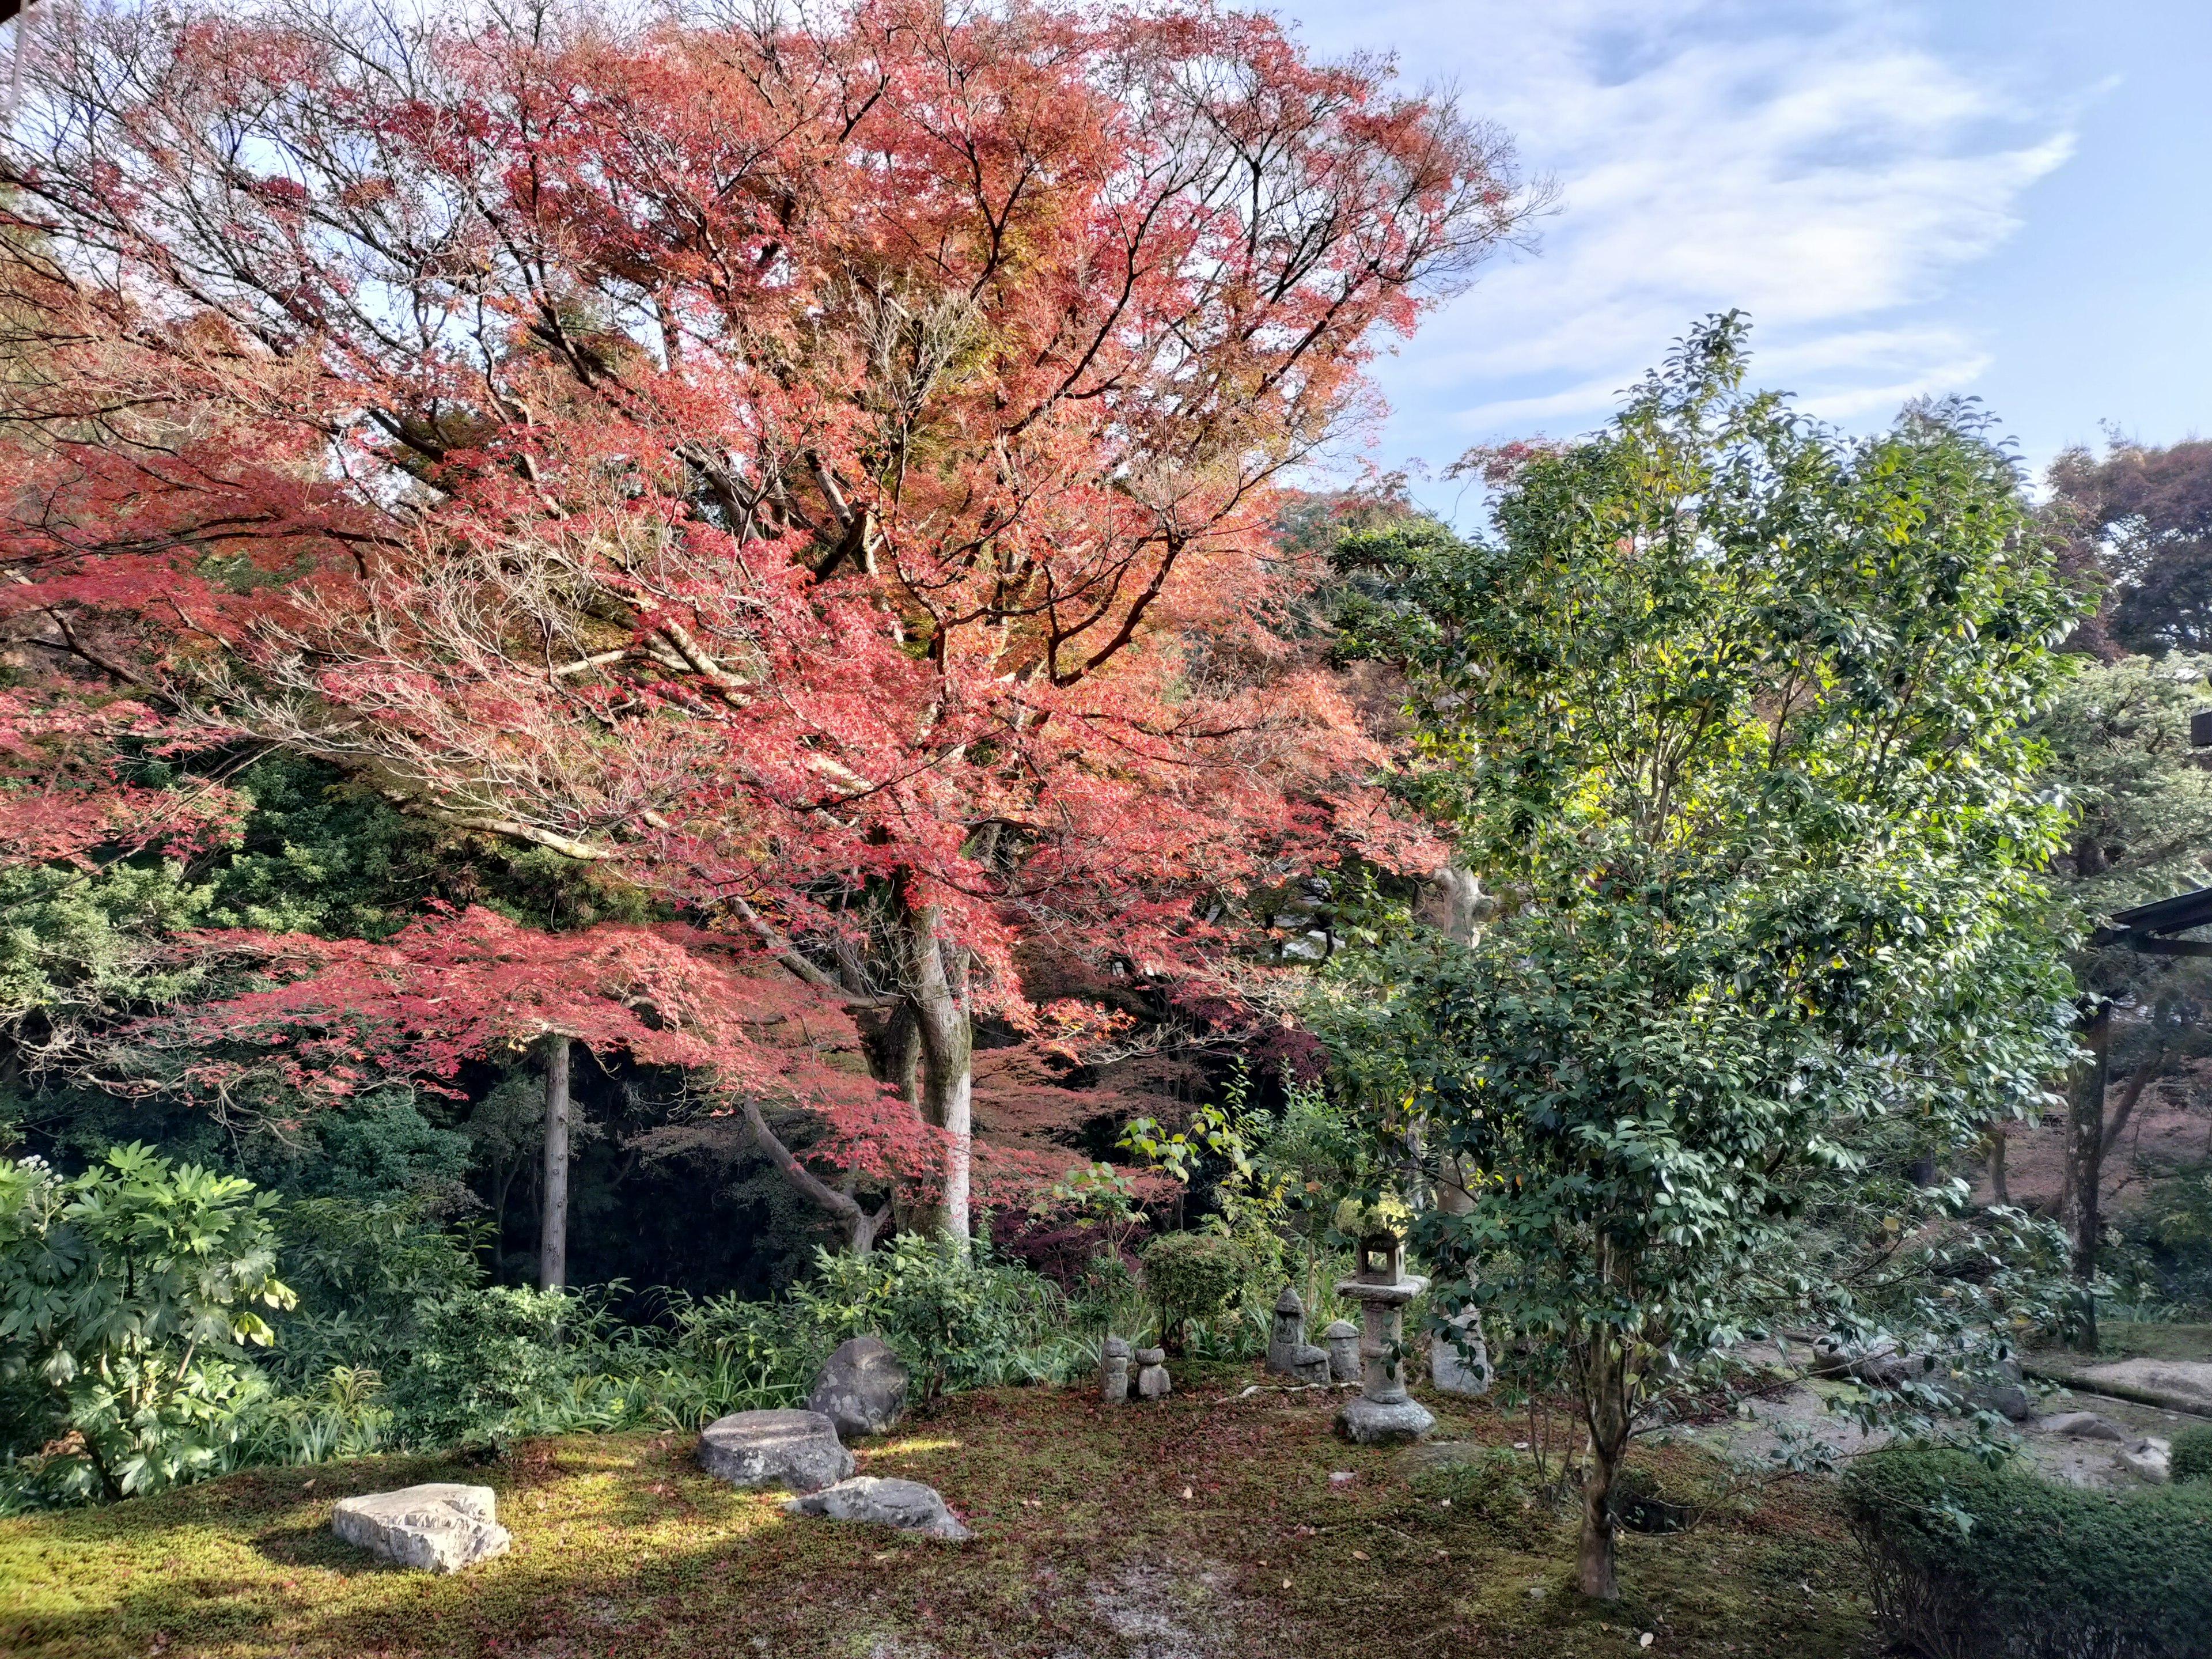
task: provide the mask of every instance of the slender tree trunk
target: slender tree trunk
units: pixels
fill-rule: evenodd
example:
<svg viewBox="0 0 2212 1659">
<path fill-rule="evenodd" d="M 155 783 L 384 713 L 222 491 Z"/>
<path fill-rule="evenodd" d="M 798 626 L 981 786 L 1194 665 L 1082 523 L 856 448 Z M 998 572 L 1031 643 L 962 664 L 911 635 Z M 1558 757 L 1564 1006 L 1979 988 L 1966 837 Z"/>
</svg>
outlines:
<svg viewBox="0 0 2212 1659">
<path fill-rule="evenodd" d="M 2162 1048 L 2130 1075 L 2118 1103 L 2111 1111 L 2102 1133 L 2100 1156 L 2110 1153 L 2126 1128 L 2147 1087 L 2165 1074 L 2169 1051 Z"/>
<path fill-rule="evenodd" d="M 2095 1273 L 2100 1225 L 2101 1166 L 2106 1143 L 2105 1103 L 2109 1073 L 2111 1002 L 2099 997 L 2086 1015 L 2083 1042 L 2093 1057 L 2077 1070 L 2069 1103 L 2069 1158 L 2072 1194 L 2073 1273 L 2080 1287 L 2081 1321 L 2078 1341 L 2083 1352 L 2096 1352 L 2099 1345 L 2093 1284 Z"/>
<path fill-rule="evenodd" d="M 1583 1595 L 1611 1602 L 1620 1598 L 1616 1559 L 1617 1523 L 1610 1499 L 1629 1439 L 1630 1419 L 1627 1405 L 1626 1352 L 1621 1338 L 1607 1328 L 1591 1335 L 1583 1382 L 1586 1421 L 1590 1434 L 1591 1470 L 1583 1487 L 1583 1515 L 1578 1559 L 1578 1584 Z"/>
<path fill-rule="evenodd" d="M 2005 1120 L 1993 1120 L 1990 1127 L 1991 1147 L 1989 1171 L 1994 1200 L 1998 1206 L 2009 1206 L 2011 1203 L 2008 1183 L 2007 1158 L 2009 1124 Z"/>
<path fill-rule="evenodd" d="M 544 1164 L 538 1274 L 540 1290 L 556 1289 L 565 1286 L 570 1152 L 570 1038 L 556 1034 L 546 1039 L 546 1104 L 544 1138 Z"/>
<path fill-rule="evenodd" d="M 914 1011 L 920 1048 L 919 1091 L 915 1104 L 924 1121 L 945 1132 L 941 1192 L 921 1218 L 928 1231 L 965 1243 L 970 1237 L 969 1211 L 972 1164 L 972 1023 L 966 951 L 939 935 L 940 914 L 934 906 L 906 912 L 903 919 L 908 950 L 904 988 Z"/>
</svg>

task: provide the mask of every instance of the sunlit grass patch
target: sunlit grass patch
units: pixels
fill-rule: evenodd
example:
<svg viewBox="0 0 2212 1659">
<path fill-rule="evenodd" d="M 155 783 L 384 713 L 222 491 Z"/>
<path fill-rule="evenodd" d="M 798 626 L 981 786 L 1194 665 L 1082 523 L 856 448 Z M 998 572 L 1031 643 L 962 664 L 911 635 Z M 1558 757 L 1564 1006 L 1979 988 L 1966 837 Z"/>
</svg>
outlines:
<svg viewBox="0 0 2212 1659">
<path fill-rule="evenodd" d="M 964 1546 L 784 1516 L 781 1494 L 735 1491 L 696 1470 L 689 1435 L 636 1433 L 525 1442 L 497 1462 L 398 1457 L 257 1472 L 111 1509 L 0 1522 L 0 1650 L 36 1656 L 530 1656 L 530 1659 L 766 1654 L 803 1659 L 1127 1659 L 1136 1654 L 1330 1659 L 1367 1644 L 1408 1655 L 1626 1653 L 1652 1630 L 1655 1652 L 1854 1659 L 1874 1650 L 1828 1492 L 1802 1480 L 1735 1486 L 1686 1448 L 1654 1452 L 1650 1463 L 1669 1495 L 1729 1492 L 1688 1533 L 1626 1540 L 1623 1603 L 1601 1608 L 1571 1592 L 1574 1513 L 1539 1494 L 1514 1425 L 1489 1412 L 1439 1401 L 1440 1431 L 1462 1443 L 1442 1456 L 1345 1445 L 1330 1431 L 1334 1395 L 1231 1396 L 1254 1376 L 1249 1367 L 1192 1366 L 1164 1407 L 1108 1410 L 1084 1390 L 1002 1389 L 953 1397 L 906 1432 L 857 1448 L 861 1469 L 935 1484 L 977 1534 Z M 490 1484 L 516 1545 L 509 1554 L 448 1579 L 383 1568 L 328 1533 L 336 1498 L 436 1478 Z"/>
</svg>

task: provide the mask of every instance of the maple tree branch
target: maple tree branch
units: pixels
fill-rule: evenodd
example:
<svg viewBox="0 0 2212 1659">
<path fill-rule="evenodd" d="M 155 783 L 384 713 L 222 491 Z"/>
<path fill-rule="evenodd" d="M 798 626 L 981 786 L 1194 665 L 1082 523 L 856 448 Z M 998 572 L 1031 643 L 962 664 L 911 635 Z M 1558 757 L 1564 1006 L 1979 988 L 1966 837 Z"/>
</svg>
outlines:
<svg viewBox="0 0 2212 1659">
<path fill-rule="evenodd" d="M 726 899 L 780 963 L 808 985 L 839 998 L 844 1007 L 854 1010 L 896 1006 L 902 999 L 890 996 L 857 994 L 802 954 L 791 941 L 780 933 L 741 896 L 732 893 Z"/>
<path fill-rule="evenodd" d="M 582 862 L 609 861 L 620 857 L 619 854 L 538 826 L 508 818 L 455 811 L 399 791 L 384 790 L 385 798 L 404 814 L 422 817 L 450 828 L 501 836 L 540 846 Z"/>
<path fill-rule="evenodd" d="M 849 1224 L 866 1223 L 871 1234 L 888 1216 L 891 1206 L 887 1201 L 882 1211 L 871 1218 L 856 1199 L 828 1185 L 807 1169 L 770 1128 L 757 1101 L 749 1098 L 744 1103 L 743 1111 L 757 1147 L 798 1189 L 818 1206 Z"/>
</svg>

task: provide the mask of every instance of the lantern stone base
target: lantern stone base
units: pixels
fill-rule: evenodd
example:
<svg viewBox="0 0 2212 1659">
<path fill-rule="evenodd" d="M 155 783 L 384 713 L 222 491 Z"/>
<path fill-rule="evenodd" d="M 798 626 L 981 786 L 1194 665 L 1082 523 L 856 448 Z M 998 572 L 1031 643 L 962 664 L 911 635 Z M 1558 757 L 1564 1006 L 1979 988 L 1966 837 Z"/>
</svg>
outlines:
<svg viewBox="0 0 2212 1659">
<path fill-rule="evenodd" d="M 1419 1439 L 1432 1427 L 1435 1419 L 1426 1408 L 1410 1398 L 1392 1401 L 1374 1401 L 1363 1395 L 1352 1400 L 1337 1413 L 1336 1428 L 1348 1439 L 1359 1444 L 1383 1444 Z"/>
</svg>

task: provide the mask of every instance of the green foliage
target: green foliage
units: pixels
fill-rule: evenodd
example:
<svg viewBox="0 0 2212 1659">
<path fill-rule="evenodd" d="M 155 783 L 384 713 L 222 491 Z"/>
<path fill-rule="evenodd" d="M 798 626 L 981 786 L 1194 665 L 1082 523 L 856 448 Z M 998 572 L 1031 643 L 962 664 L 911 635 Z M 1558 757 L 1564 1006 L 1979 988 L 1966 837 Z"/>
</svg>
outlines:
<svg viewBox="0 0 2212 1659">
<path fill-rule="evenodd" d="M 2075 816 L 2063 859 L 2056 866 L 2072 897 L 2095 916 L 2212 881 L 2212 774 L 2198 764 L 2190 740 L 2190 714 L 2203 702 L 2212 657 L 2178 652 L 2158 660 L 2139 657 L 2087 664 L 2059 690 L 2033 729 L 2050 752 L 2050 775 L 2063 787 Z"/>
<path fill-rule="evenodd" d="M 425 1115 L 416 1091 L 402 1082 L 369 1090 L 341 1103 L 319 1107 L 292 1129 L 283 1143 L 269 1134 L 256 1138 L 246 1152 L 250 1169 L 264 1181 L 301 1197 L 339 1199 L 365 1205 L 400 1204 L 427 1196 L 451 1197 L 460 1191 L 473 1152 L 469 1135 L 434 1122 Z"/>
<path fill-rule="evenodd" d="M 2212 1492 L 2197 1486 L 2140 1490 L 2119 1496 L 2081 1490 L 2013 1468 L 1991 1469 L 1957 1451 L 1895 1447 L 1855 1463 L 1844 1487 L 1851 1526 L 1872 1568 L 1876 1613 L 1891 1638 L 1919 1652 L 1968 1659 L 2002 1655 L 2041 1659 L 2092 1653 L 2114 1659 L 2195 1659 L 2212 1624 Z"/>
<path fill-rule="evenodd" d="M 2083 573 L 2101 578 L 2103 611 L 2085 631 L 2094 638 L 2100 631 L 2128 650 L 2160 655 L 2170 650 L 2212 648 L 2212 443 L 2193 438 L 2163 448 L 2127 442 L 2108 430 L 2108 446 L 2101 460 L 2085 447 L 2071 447 L 2055 459 L 2047 475 L 2051 492 L 2045 515 L 2071 543 L 2071 560 Z"/>
<path fill-rule="evenodd" d="M 166 934 L 204 922 L 210 894 L 186 880 L 182 865 L 168 859 L 115 862 L 94 872 L 52 865 L 0 865 L 0 1018 L 15 1024 L 36 1016 L 40 1042 L 69 1042 L 88 1026 L 117 1017 L 138 1003 L 167 1000 L 187 991 L 198 979 L 192 968 L 162 965 L 153 959 L 152 943 Z"/>
<path fill-rule="evenodd" d="M 1649 1407 L 1763 1318 L 1849 1316 L 1848 1276 L 1803 1249 L 1803 1216 L 1821 1190 L 1858 1179 L 1887 1125 L 1904 1129 L 1908 1148 L 1946 1157 L 1972 1145 L 1989 1119 L 2033 1115 L 2072 1052 L 2063 932 L 2039 874 L 2062 828 L 2023 731 L 2063 672 L 2050 649 L 2074 614 L 2028 525 L 2011 465 L 1961 407 L 1918 409 L 1880 437 L 1850 441 L 1803 420 L 1775 395 L 1743 393 L 1741 325 L 1724 317 L 1698 331 L 1600 436 L 1505 465 L 1492 540 L 1465 542 L 1435 526 L 1347 543 L 1342 559 L 1391 575 L 1382 599 L 1353 620 L 1357 642 L 1407 669 L 1427 763 L 1421 793 L 1462 823 L 1460 854 L 1498 907 L 1470 947 L 1413 941 L 1364 969 L 1319 1017 L 1380 1135 L 1457 1170 L 1474 1195 L 1468 1213 L 1428 1212 L 1416 1234 L 1434 1264 L 1498 1262 L 1472 1293 L 1513 1328 L 1564 1340 L 1607 1467 Z M 1919 1208 L 1960 1201 L 1962 1187 L 1942 1186 Z"/>
<path fill-rule="evenodd" d="M 864 1257 L 817 1250 L 814 1276 L 791 1291 L 793 1303 L 832 1343 L 856 1334 L 877 1334 L 898 1353 L 915 1379 L 922 1401 L 934 1401 L 944 1391 L 1062 1376 L 1074 1360 L 1080 1341 L 1067 1328 L 1060 1297 L 1049 1282 L 1015 1263 L 995 1259 L 981 1243 L 967 1249 L 953 1240 L 903 1234 Z"/>
<path fill-rule="evenodd" d="M 277 1279 L 271 1198 L 243 1180 L 170 1164 L 141 1145 L 113 1149 L 99 1166 L 64 1181 L 35 1159 L 0 1163 L 0 1370 L 37 1379 L 45 1424 L 8 1425 L 11 1442 L 70 1436 L 71 1451 L 50 1461 L 42 1476 L 66 1492 L 88 1476 L 109 1499 L 151 1490 L 214 1469 L 240 1435 L 243 1411 L 259 1391 L 259 1377 L 240 1364 L 250 1346 L 267 1346 L 273 1334 L 258 1310 L 290 1306 L 294 1293 Z"/>
<path fill-rule="evenodd" d="M 264 1363 L 291 1386 L 307 1388 L 339 1367 L 368 1367 L 391 1376 L 404 1365 L 422 1336 L 421 1309 L 446 1304 L 479 1288 L 483 1276 L 465 1236 L 440 1224 L 419 1198 L 362 1203 L 338 1198 L 294 1200 L 278 1212 L 282 1260 L 298 1298 L 295 1309 L 277 1322 L 281 1339 Z"/>
<path fill-rule="evenodd" d="M 318 1393 L 307 1395 L 270 1395 L 259 1401 L 235 1457 L 239 1463 L 301 1464 L 368 1455 L 388 1448 L 395 1414 L 385 1401 L 381 1375 L 372 1367 L 340 1365 L 330 1368 Z"/>
<path fill-rule="evenodd" d="M 2172 1479 L 2177 1482 L 2212 1480 L 2212 1425 L 2198 1425 L 2181 1430 L 2173 1436 L 2170 1447 L 2170 1466 Z"/>
<path fill-rule="evenodd" d="M 580 1426 L 574 1419 L 593 1394 L 611 1321 L 601 1301 L 579 1291 L 492 1285 L 422 1302 L 415 1310 L 416 1331 L 406 1364 L 392 1380 L 391 1402 L 407 1443 L 439 1447 L 475 1439 L 502 1443 L 517 1437 Z"/>
<path fill-rule="evenodd" d="M 1158 1310 L 1160 1335 L 1165 1346 L 1181 1350 L 1188 1322 L 1212 1316 L 1248 1297 L 1255 1280 L 1255 1265 L 1249 1254 L 1236 1239 L 1218 1231 L 1164 1233 L 1151 1240 L 1141 1255 L 1146 1286 Z"/>
</svg>

